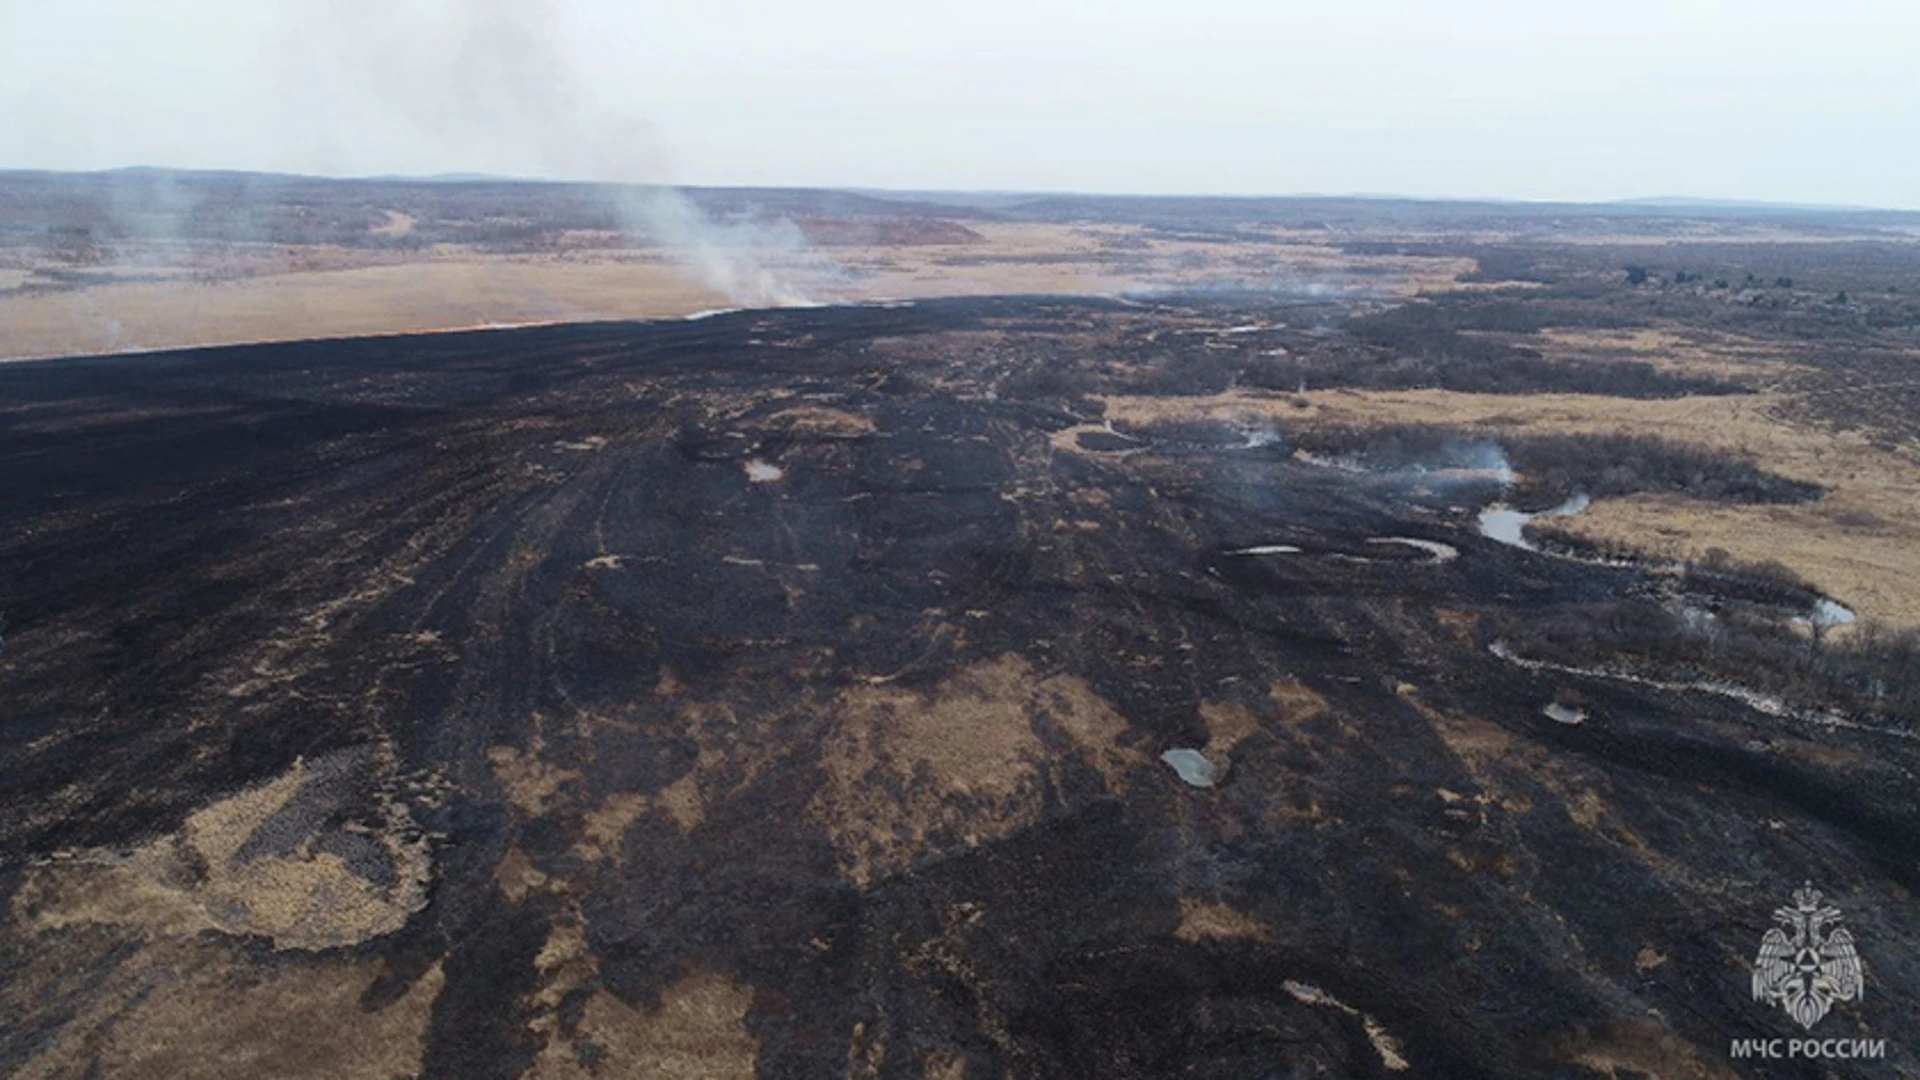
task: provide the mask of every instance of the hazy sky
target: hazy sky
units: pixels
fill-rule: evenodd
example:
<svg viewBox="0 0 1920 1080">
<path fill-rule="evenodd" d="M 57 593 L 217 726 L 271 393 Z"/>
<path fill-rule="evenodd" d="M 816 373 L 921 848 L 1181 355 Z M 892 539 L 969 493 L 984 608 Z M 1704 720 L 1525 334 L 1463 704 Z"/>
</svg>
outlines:
<svg viewBox="0 0 1920 1080">
<path fill-rule="evenodd" d="M 1671 194 L 1920 208 L 1920 4 L 1912 0 L 1384 0 L 1143 2 L 787 0 L 0 0 L 0 167 L 101 168 L 138 164 L 352 174 L 459 172 L 713 183 L 1141 192 L 1351 193 L 1592 199 Z"/>
</svg>

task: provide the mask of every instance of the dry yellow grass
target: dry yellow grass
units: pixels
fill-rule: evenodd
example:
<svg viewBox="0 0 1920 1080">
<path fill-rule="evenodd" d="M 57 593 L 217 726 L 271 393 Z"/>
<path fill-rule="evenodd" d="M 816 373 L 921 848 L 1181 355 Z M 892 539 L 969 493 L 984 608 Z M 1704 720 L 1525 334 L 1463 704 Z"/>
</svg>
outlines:
<svg viewBox="0 0 1920 1080">
<path fill-rule="evenodd" d="M 112 972 L 109 993 L 72 1020 L 16 1074 L 19 1080 L 48 1080 L 95 1075 L 144 1080 L 256 1080 L 265 1076 L 293 1080 L 380 1080 L 417 1074 L 422 1064 L 428 1023 L 445 978 L 436 965 L 397 1001 L 373 1011 L 363 1006 L 364 995 L 381 974 L 378 961 L 317 960 L 297 964 L 259 965 L 238 949 L 175 941 L 134 955 Z M 165 993 L 151 993 L 154 984 L 165 984 Z"/>
<path fill-rule="evenodd" d="M 296 799 L 324 799 L 314 788 L 329 782 L 326 771 L 298 762 L 285 776 L 214 803 L 190 816 L 180 830 L 126 852 L 88 851 L 31 870 L 12 900 L 11 914 L 22 931 L 46 935 L 85 925 L 127 926 L 149 935 L 186 937 L 209 929 L 231 935 L 264 935 L 281 949 L 322 950 L 357 944 L 398 929 L 411 915 L 425 907 L 431 866 L 427 842 L 414 834 L 404 808 L 386 804 L 387 827 L 372 840 L 393 871 L 392 881 L 382 884 L 357 874 L 341 856 L 323 848 L 312 835 L 284 837 L 284 846 L 249 852 L 249 842 L 288 825 L 281 811 Z"/>
<path fill-rule="evenodd" d="M 733 304 L 684 266 L 688 260 L 669 249 L 597 250 L 510 257 L 445 246 L 415 254 L 315 247 L 248 250 L 220 256 L 158 247 L 123 267 L 100 267 L 163 279 L 54 291 L 0 292 L 0 359 L 11 359 L 570 321 L 676 317 Z M 1113 294 L 1127 289 L 1226 279 L 1265 280 L 1279 264 L 1298 282 L 1342 283 L 1364 266 L 1368 287 L 1404 294 L 1447 287 L 1473 265 L 1466 259 L 1401 256 L 1350 256 L 1321 239 L 1218 243 L 1150 239 L 1137 227 L 993 223 L 980 225 L 981 243 L 842 246 L 804 254 L 771 256 L 773 268 L 807 297 L 846 302 L 1002 293 Z M 0 291 L 28 280 L 25 269 L 0 270 Z M 400 230 L 407 224 L 398 215 L 381 229 Z"/>
<path fill-rule="evenodd" d="M 679 980 L 664 991 L 657 1009 L 639 1009 L 604 991 L 595 993 L 587 1004 L 576 1034 L 598 1048 L 603 1056 L 591 1069 L 581 1063 L 567 1038 L 550 1041 L 529 1075 L 539 1080 L 560 1080 L 572 1077 L 657 1077 L 663 1080 L 708 1080 L 714 1078 L 753 1076 L 759 1048 L 757 1039 L 745 1028 L 745 1018 L 753 997 L 751 989 L 710 973 L 695 973 Z"/>
<path fill-rule="evenodd" d="M 541 758 L 542 745 L 537 736 L 534 745 L 525 752 L 511 746 L 495 746 L 489 749 L 488 758 L 496 778 L 504 790 L 510 802 L 529 816 L 537 817 L 543 814 L 564 786 L 581 778 L 579 771 L 555 767 Z"/>
<path fill-rule="evenodd" d="M 1625 359 L 1644 362 L 1671 373 L 1731 379 L 1751 385 L 1770 385 L 1794 371 L 1794 366 L 1776 345 L 1733 334 L 1674 325 L 1630 329 L 1551 328 L 1534 335 L 1488 335 L 1540 349 L 1551 358 L 1583 360 Z"/>
<path fill-rule="evenodd" d="M 1241 742 L 1260 731 L 1260 722 L 1247 706 L 1237 701 L 1201 701 L 1198 711 L 1209 736 L 1205 749 L 1211 759 L 1224 762 L 1230 758 L 1232 750 Z"/>
<path fill-rule="evenodd" d="M 172 348 L 203 345 L 417 332 L 483 326 L 601 319 L 676 316 L 727 305 L 727 298 L 690 280 L 684 273 L 668 265 L 515 260 L 471 256 L 407 264 L 279 274 L 211 284 L 178 281 L 108 285 L 68 291 L 0 295 L 0 359 Z"/>
<path fill-rule="evenodd" d="M 1191 943 L 1206 941 L 1241 941 L 1270 942 L 1274 937 L 1272 929 L 1253 916 L 1222 903 L 1209 902 L 1183 897 L 1180 902 L 1180 922 L 1174 933 L 1178 940 Z"/>
<path fill-rule="evenodd" d="M 1126 722 L 1082 680 L 1062 674 L 1043 678 L 1022 659 L 1010 655 L 956 672 L 928 695 L 881 685 L 847 692 L 830 708 L 839 725 L 822 752 L 828 779 L 815 797 L 811 813 L 829 828 L 847 877 L 863 885 L 903 867 L 944 842 L 967 846 L 1012 833 L 1038 820 L 1043 809 L 1043 773 L 1066 755 L 1080 753 L 1114 785 L 1138 756 L 1118 743 Z"/>
<path fill-rule="evenodd" d="M 1669 1022 L 1651 1011 L 1647 1018 L 1608 1027 L 1594 1028 L 1584 1026 L 1558 1041 L 1555 1050 L 1597 1074 L 1614 1077 L 1642 1076 L 1660 1080 L 1730 1080 L 1739 1075 L 1726 1062 L 1713 1059 L 1673 1030 Z"/>
<path fill-rule="evenodd" d="M 1133 288 L 1225 281 L 1260 282 L 1272 280 L 1275 266 L 1285 267 L 1289 285 L 1349 285 L 1364 269 L 1366 288 L 1402 295 L 1451 287 L 1458 277 L 1476 268 L 1472 259 L 1450 257 L 1347 254 L 1321 236 L 1310 239 L 1281 236 L 1270 242 L 1214 242 L 1162 239 L 1134 226 L 1078 226 L 1022 223 L 973 226 L 986 240 L 982 245 L 834 249 L 833 254 L 856 270 L 855 295 L 869 298 L 1015 293 L 1109 294 Z"/>
</svg>

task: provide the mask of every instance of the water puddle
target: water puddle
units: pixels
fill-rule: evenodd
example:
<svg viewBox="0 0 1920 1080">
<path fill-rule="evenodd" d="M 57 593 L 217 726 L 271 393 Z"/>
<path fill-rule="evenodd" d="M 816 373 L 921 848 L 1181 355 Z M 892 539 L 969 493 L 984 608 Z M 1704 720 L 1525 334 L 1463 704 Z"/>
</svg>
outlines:
<svg viewBox="0 0 1920 1080">
<path fill-rule="evenodd" d="M 1414 548 L 1428 553 L 1431 557 L 1429 561 L 1433 563 L 1442 563 L 1452 561 L 1460 555 L 1458 549 L 1449 544 L 1436 541 L 1405 537 L 1383 537 L 1369 539 L 1366 543 L 1378 545 L 1399 545 Z"/>
<path fill-rule="evenodd" d="M 1576 515 L 1586 510 L 1592 501 L 1588 495 L 1581 493 L 1548 510 L 1537 512 L 1522 511 L 1503 503 L 1496 503 L 1483 510 L 1479 518 L 1479 532 L 1486 538 L 1527 551 L 1538 552 L 1539 548 L 1526 538 L 1524 531 L 1526 525 L 1534 519 L 1542 517 L 1564 518 Z"/>
<path fill-rule="evenodd" d="M 1165 751 L 1159 758 L 1174 770 L 1181 780 L 1190 786 L 1198 788 L 1214 788 L 1224 776 L 1224 767 L 1218 765 L 1200 751 L 1186 748 L 1178 748 Z"/>
<path fill-rule="evenodd" d="M 1828 627 L 1851 624 L 1855 622 L 1857 617 L 1853 610 L 1830 598 L 1822 597 L 1815 605 L 1809 619 L 1815 626 Z"/>
<path fill-rule="evenodd" d="M 1569 707 L 1557 702 L 1552 702 L 1543 707 L 1541 711 L 1543 715 L 1559 723 L 1570 725 L 1580 725 L 1587 719 L 1587 713 L 1583 710 Z"/>
</svg>

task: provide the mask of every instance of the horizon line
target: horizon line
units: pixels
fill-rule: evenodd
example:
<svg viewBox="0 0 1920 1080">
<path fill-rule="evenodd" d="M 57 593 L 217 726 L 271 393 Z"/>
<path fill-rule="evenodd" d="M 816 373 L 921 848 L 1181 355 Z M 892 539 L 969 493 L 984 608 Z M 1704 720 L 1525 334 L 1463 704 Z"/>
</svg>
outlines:
<svg viewBox="0 0 1920 1080">
<path fill-rule="evenodd" d="M 309 173 L 263 169 L 133 164 L 93 169 L 0 167 L 0 176 L 27 174 L 67 176 L 103 176 L 128 173 L 166 173 L 188 175 L 239 176 L 341 183 L 479 184 L 483 183 L 594 187 L 634 187 L 721 191 L 828 192 L 859 195 L 996 197 L 1003 198 L 1073 198 L 1134 200 L 1332 201 L 1533 207 L 1632 208 L 1684 211 L 1688 209 L 1776 211 L 1831 214 L 1892 214 L 1920 216 L 1920 207 L 1810 202 L 1666 193 L 1599 199 L 1481 195 L 1421 195 L 1359 191 L 1347 192 L 1309 191 L 1256 193 L 1236 192 L 1127 192 L 1064 188 L 897 187 L 859 184 L 682 183 L 661 181 L 579 179 L 455 170 L 433 173 Z"/>
</svg>

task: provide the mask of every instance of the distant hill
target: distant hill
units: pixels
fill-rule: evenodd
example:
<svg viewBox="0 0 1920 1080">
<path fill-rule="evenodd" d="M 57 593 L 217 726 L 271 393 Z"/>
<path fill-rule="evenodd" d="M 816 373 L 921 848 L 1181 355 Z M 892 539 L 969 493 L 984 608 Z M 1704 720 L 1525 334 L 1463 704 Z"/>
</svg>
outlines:
<svg viewBox="0 0 1920 1080">
<path fill-rule="evenodd" d="M 503 250 L 537 250 L 567 236 L 624 229 L 617 193 L 644 187 L 506 177 L 475 173 L 347 178 L 139 167 L 100 172 L 0 171 L 0 245 L 43 242 L 50 234 L 105 240 L 148 238 L 367 246 L 475 245 Z M 1367 195 L 1237 196 L 1172 196 L 711 186 L 678 189 L 708 215 L 725 219 L 795 220 L 831 243 L 869 235 L 925 236 L 963 243 L 969 234 L 964 224 L 990 221 L 1135 225 L 1220 240 L 1271 227 L 1330 231 L 1480 232 L 1662 235 L 1685 222 L 1782 222 L 1800 230 L 1848 235 L 1920 225 L 1920 212 L 1839 207 L 1813 207 L 1665 196 L 1605 203 L 1414 199 Z M 397 213 L 410 222 L 403 235 L 381 230 Z M 930 222 L 950 222 L 962 228 L 932 228 Z M 885 228 L 847 223 L 896 222 Z"/>
</svg>

